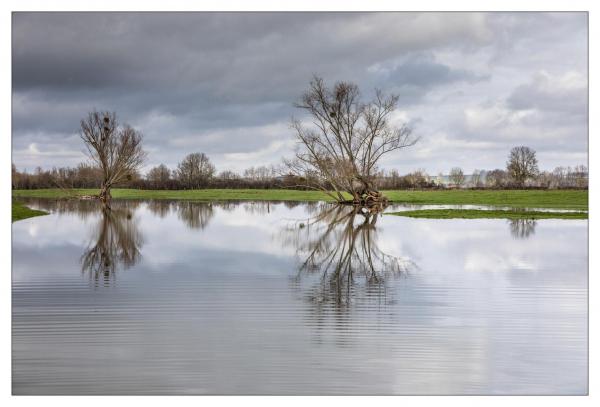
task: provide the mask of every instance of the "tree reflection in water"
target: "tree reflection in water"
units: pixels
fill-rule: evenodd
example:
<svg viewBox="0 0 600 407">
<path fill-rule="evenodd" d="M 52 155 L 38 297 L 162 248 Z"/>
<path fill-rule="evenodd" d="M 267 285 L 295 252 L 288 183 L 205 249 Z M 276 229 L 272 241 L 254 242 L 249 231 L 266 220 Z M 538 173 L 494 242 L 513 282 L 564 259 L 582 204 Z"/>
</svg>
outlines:
<svg viewBox="0 0 600 407">
<path fill-rule="evenodd" d="M 271 208 L 274 204 L 268 201 L 252 201 L 243 203 L 244 211 L 250 215 L 254 215 L 263 216 L 267 215 L 271 212 Z"/>
<path fill-rule="evenodd" d="M 301 260 L 295 280 L 300 286 L 303 280 L 317 276 L 318 282 L 310 291 L 307 297 L 309 301 L 319 304 L 335 305 L 337 307 L 346 307 L 357 299 L 357 288 L 365 289 L 362 294 L 379 296 L 385 289 L 385 280 L 391 277 L 400 277 L 415 266 L 410 260 L 390 255 L 380 250 L 377 244 L 377 233 L 376 224 L 381 213 L 363 208 L 340 205 L 323 205 L 314 217 L 304 222 L 296 222 L 285 230 L 284 243 L 293 245 Z"/>
<path fill-rule="evenodd" d="M 204 229 L 208 224 L 214 215 L 214 209 L 212 203 L 182 201 L 178 201 L 176 205 L 178 217 L 190 228 L 195 229 Z"/>
<path fill-rule="evenodd" d="M 140 249 L 143 242 L 142 236 L 138 229 L 131 209 L 126 206 L 121 208 L 113 204 L 113 210 L 101 209 L 101 216 L 95 230 L 93 239 L 81 258 L 82 272 L 88 274 L 91 279 L 108 281 L 115 276 L 115 272 L 120 268 L 126 269 L 136 264 L 141 258 Z"/>
<path fill-rule="evenodd" d="M 172 202 L 167 200 L 151 200 L 147 202 L 147 207 L 150 212 L 154 215 L 162 219 L 169 215 L 171 211 L 171 206 Z"/>
<path fill-rule="evenodd" d="M 509 222 L 510 231 L 512 236 L 517 239 L 526 239 L 535 233 L 535 229 L 537 225 L 536 220 L 532 219 L 510 219 Z"/>
</svg>

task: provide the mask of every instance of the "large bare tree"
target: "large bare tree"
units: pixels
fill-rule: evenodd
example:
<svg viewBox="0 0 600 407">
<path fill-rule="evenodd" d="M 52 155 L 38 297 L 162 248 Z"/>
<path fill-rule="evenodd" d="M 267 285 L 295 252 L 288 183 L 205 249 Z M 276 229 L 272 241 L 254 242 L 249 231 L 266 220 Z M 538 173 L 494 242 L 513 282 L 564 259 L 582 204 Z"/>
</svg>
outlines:
<svg viewBox="0 0 600 407">
<path fill-rule="evenodd" d="M 522 187 L 527 179 L 533 178 L 537 176 L 539 171 L 538 168 L 536 154 L 535 150 L 525 146 L 519 146 L 511 149 L 507 165 L 507 170 L 511 178 L 515 181 L 517 185 Z"/>
<path fill-rule="evenodd" d="M 102 174 L 102 180 L 99 198 L 106 208 L 110 209 L 111 194 L 110 190 L 114 185 L 129 179 L 135 174 L 145 159 L 146 154 L 142 148 L 142 134 L 126 124 L 121 126 L 117 123 L 116 113 L 92 111 L 81 123 L 80 137 L 84 141 L 89 157 L 99 168 Z"/>
<path fill-rule="evenodd" d="M 412 130 L 405 124 L 394 126 L 390 121 L 390 115 L 395 110 L 398 100 L 398 95 L 385 95 L 376 89 L 374 99 L 369 103 L 360 102 L 360 93 L 357 85 L 347 82 L 339 82 L 329 89 L 321 78 L 314 77 L 307 91 L 296 106 L 306 111 L 312 120 L 312 125 L 306 125 L 299 120 L 292 118 L 292 124 L 298 143 L 295 158 L 285 162 L 288 171 L 306 180 L 306 186 L 323 191 L 339 202 L 348 202 L 343 193 L 350 193 L 353 204 L 370 206 L 386 201 L 375 185 L 375 175 L 377 171 L 377 164 L 382 156 L 396 150 L 414 145 L 418 139 L 412 136 Z"/>
</svg>

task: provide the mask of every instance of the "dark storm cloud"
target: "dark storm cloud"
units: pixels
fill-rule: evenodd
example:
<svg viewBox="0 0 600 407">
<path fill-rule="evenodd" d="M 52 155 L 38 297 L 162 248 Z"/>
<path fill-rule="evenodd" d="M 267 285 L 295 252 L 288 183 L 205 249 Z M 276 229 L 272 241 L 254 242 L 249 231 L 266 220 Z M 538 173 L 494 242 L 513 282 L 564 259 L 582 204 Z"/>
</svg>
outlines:
<svg viewBox="0 0 600 407">
<path fill-rule="evenodd" d="M 398 61 L 394 61 L 386 65 L 372 67 L 373 81 L 375 87 L 396 93 L 400 96 L 400 101 L 404 106 L 419 103 L 434 88 L 455 83 L 472 83 L 486 79 L 486 75 L 481 75 L 469 70 L 460 68 L 456 69 L 436 61 L 432 54 L 408 53 Z"/>
<path fill-rule="evenodd" d="M 412 86 L 420 88 L 430 88 L 437 85 L 447 83 L 458 81 L 475 81 L 483 78 L 473 73 L 463 69 L 453 69 L 449 66 L 431 61 L 417 59 L 417 60 L 407 62 L 394 68 L 389 77 L 393 84 L 400 86 Z"/>
<path fill-rule="evenodd" d="M 94 108 L 116 111 L 121 119 L 144 131 L 150 166 L 163 161 L 172 166 L 188 152 L 199 150 L 210 153 L 220 169 L 235 168 L 277 161 L 291 150 L 291 133 L 287 127 L 290 116 L 299 114 L 292 108 L 313 74 L 322 75 L 328 81 L 349 80 L 357 83 L 367 98 L 375 87 L 401 94 L 400 118 L 416 123 L 425 143 L 400 165 L 426 167 L 441 165 L 436 143 L 458 149 L 471 149 L 480 144 L 460 142 L 478 136 L 500 141 L 505 135 L 497 126 L 514 111 L 534 111 L 528 119 L 550 112 L 579 112 L 587 103 L 581 97 L 581 89 L 587 87 L 585 45 L 585 14 L 369 13 L 13 13 L 13 158 L 19 167 L 73 165 L 83 158 L 77 137 L 78 121 Z M 581 118 L 560 123 L 564 133 L 582 131 Z M 506 111 L 489 113 L 483 106 L 501 104 Z M 527 134 L 527 118 L 522 116 L 519 130 L 514 134 Z M 562 80 L 558 88 L 547 85 L 544 77 Z M 556 58 L 562 52 L 569 58 Z"/>
</svg>

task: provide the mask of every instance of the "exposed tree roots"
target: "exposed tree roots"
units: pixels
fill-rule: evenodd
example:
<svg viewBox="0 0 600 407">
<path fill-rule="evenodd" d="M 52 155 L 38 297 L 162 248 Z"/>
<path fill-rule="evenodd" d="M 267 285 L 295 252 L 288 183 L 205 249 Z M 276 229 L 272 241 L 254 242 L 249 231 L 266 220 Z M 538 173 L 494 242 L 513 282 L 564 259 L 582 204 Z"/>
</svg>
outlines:
<svg viewBox="0 0 600 407">
<path fill-rule="evenodd" d="M 365 208 L 371 213 L 383 211 L 388 204 L 388 199 L 382 194 L 378 191 L 374 190 L 368 190 L 355 195 L 354 199 L 339 202 L 340 204 L 351 205 L 358 207 Z"/>
</svg>

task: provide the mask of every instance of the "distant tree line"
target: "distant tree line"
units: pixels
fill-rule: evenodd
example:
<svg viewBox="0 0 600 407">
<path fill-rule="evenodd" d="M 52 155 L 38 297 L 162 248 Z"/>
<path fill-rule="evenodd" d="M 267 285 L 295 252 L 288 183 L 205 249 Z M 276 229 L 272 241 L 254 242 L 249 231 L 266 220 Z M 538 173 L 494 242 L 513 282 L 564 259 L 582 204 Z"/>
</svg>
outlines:
<svg viewBox="0 0 600 407">
<path fill-rule="evenodd" d="M 394 169 L 388 171 L 380 170 L 373 176 L 380 190 L 410 189 L 442 189 L 446 188 L 501 189 L 530 188 L 557 189 L 588 189 L 588 169 L 584 164 L 573 167 L 558 167 L 551 171 L 538 171 L 535 151 L 525 147 L 515 147 L 511 152 L 505 169 L 481 170 L 477 169 L 466 175 L 460 167 L 453 167 L 447 175 L 431 176 L 422 168 L 403 175 Z M 272 189 L 276 188 L 309 189 L 308 180 L 304 177 L 290 174 L 284 169 L 274 166 L 263 166 L 251 167 L 240 173 L 228 170 L 217 172 L 214 165 L 205 153 L 193 153 L 188 155 L 172 170 L 162 163 L 152 168 L 144 175 L 136 171 L 114 186 L 141 189 L 165 189 L 169 190 L 211 188 L 225 188 Z M 102 172 L 92 164 L 82 163 L 75 167 L 62 167 L 44 171 L 40 166 L 32 172 L 20 171 L 12 164 L 12 189 L 68 188 L 100 188 L 102 181 Z"/>
<path fill-rule="evenodd" d="M 217 173 L 215 167 L 204 153 L 194 153 L 187 156 L 172 170 L 162 163 L 152 168 L 144 175 L 137 171 L 131 172 L 128 177 L 115 185 L 116 187 L 142 189 L 169 190 L 196 189 L 202 188 L 261 189 L 282 188 L 305 189 L 306 179 L 283 173 L 276 166 L 263 166 L 251 167 L 240 173 L 228 170 Z M 12 164 L 12 189 L 31 189 L 54 188 L 68 189 L 75 188 L 100 188 L 103 181 L 102 171 L 96 166 L 84 162 L 75 167 L 55 167 L 49 170 L 45 170 L 40 167 L 35 168 L 32 172 L 18 170 L 16 166 Z"/>
<path fill-rule="evenodd" d="M 448 175 L 441 174 L 436 176 L 429 175 L 422 170 L 418 170 L 402 176 L 395 170 L 379 173 L 378 180 L 381 189 L 430 189 L 434 188 L 441 189 L 588 189 L 588 169 L 584 164 L 573 167 L 557 167 L 551 171 L 543 171 L 538 173 L 535 178 L 528 179 L 524 181 L 515 180 L 506 169 L 496 169 L 488 171 L 475 169 L 469 174 L 465 174 L 460 167 L 453 167 Z"/>
</svg>

